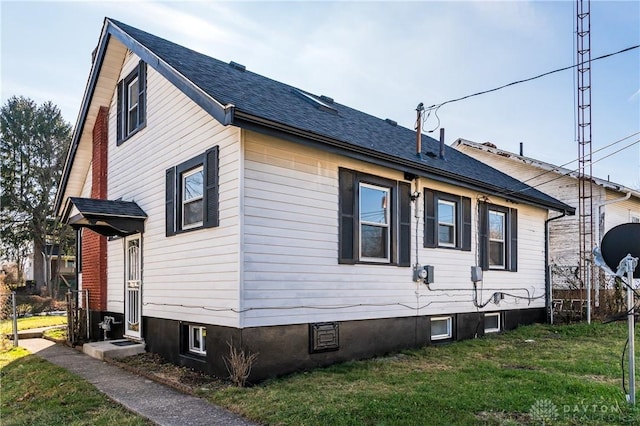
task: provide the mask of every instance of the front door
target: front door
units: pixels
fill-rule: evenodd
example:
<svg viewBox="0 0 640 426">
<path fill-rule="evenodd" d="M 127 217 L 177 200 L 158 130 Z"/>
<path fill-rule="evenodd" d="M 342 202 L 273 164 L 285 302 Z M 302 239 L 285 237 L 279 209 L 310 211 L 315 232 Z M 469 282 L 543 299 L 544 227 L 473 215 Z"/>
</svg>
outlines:
<svg viewBox="0 0 640 426">
<path fill-rule="evenodd" d="M 142 277 L 142 258 L 141 235 L 137 234 L 125 238 L 125 298 L 124 315 L 125 323 L 124 336 L 136 339 L 141 339 L 142 333 L 142 315 L 141 311 L 142 305 L 141 301 Z"/>
</svg>

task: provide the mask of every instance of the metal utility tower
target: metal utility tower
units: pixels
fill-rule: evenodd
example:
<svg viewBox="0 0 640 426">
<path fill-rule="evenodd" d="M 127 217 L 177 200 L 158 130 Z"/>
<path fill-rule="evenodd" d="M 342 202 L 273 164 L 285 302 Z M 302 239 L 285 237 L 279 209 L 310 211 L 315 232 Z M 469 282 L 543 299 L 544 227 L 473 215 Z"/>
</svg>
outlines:
<svg viewBox="0 0 640 426">
<path fill-rule="evenodd" d="M 579 166 L 578 170 L 579 234 L 579 264 L 581 282 L 586 286 L 588 303 L 590 300 L 590 289 L 592 288 L 593 274 L 591 274 L 592 258 L 592 250 L 595 244 L 594 237 L 593 197 L 592 178 L 592 134 L 591 121 L 592 117 L 591 102 L 591 54 L 590 31 L 590 0 L 576 0 L 576 36 L 577 58 L 577 134 Z"/>
</svg>

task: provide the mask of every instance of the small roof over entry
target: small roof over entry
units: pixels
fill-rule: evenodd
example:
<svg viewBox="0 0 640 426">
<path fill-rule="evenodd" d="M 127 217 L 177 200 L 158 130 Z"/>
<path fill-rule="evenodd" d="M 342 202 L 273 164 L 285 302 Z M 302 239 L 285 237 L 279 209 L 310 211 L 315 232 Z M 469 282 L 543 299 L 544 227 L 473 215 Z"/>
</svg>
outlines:
<svg viewBox="0 0 640 426">
<path fill-rule="evenodd" d="M 69 225 L 76 229 L 83 227 L 88 228 L 104 236 L 126 236 L 144 232 L 144 223 L 148 215 L 134 202 L 130 201 L 94 199 L 88 198 L 70 197 L 64 217 Z M 72 212 L 76 214 L 69 217 Z"/>
</svg>

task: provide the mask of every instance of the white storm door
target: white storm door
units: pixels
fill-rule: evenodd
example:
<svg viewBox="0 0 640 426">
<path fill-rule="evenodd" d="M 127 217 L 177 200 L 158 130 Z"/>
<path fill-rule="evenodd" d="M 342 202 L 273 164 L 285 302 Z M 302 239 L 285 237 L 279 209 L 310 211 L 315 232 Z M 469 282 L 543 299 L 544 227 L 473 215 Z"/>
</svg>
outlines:
<svg viewBox="0 0 640 426">
<path fill-rule="evenodd" d="M 125 324 L 124 335 L 131 338 L 140 339 L 142 334 L 142 304 L 141 300 L 142 296 L 141 292 L 142 288 L 142 256 L 141 237 L 138 233 L 137 235 L 130 236 L 125 239 L 125 299 L 124 314 Z"/>
</svg>

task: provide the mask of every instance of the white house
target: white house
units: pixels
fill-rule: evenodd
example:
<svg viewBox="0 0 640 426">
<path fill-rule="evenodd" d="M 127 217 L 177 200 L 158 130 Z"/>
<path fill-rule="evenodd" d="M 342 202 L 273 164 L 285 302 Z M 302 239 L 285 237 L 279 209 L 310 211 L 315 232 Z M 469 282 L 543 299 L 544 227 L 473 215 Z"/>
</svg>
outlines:
<svg viewBox="0 0 640 426">
<path fill-rule="evenodd" d="M 369 357 L 404 348 L 468 338 L 545 319 L 545 221 L 550 210 L 573 215 L 575 209 L 537 190 L 518 192 L 524 184 L 424 135 L 418 152 L 415 132 L 340 104 L 326 96 L 318 96 L 256 74 L 233 62 L 222 62 L 110 19 L 105 20 L 56 201 L 57 213 L 77 229 L 82 245 L 77 282 L 88 292 L 92 339 L 102 338 L 97 325 L 107 314 L 124 323 L 113 334 L 145 342 L 147 349 L 177 363 L 217 374 L 226 374 L 222 357 L 228 354 L 227 341 L 259 354 L 251 380 L 350 359 Z"/>
</svg>

